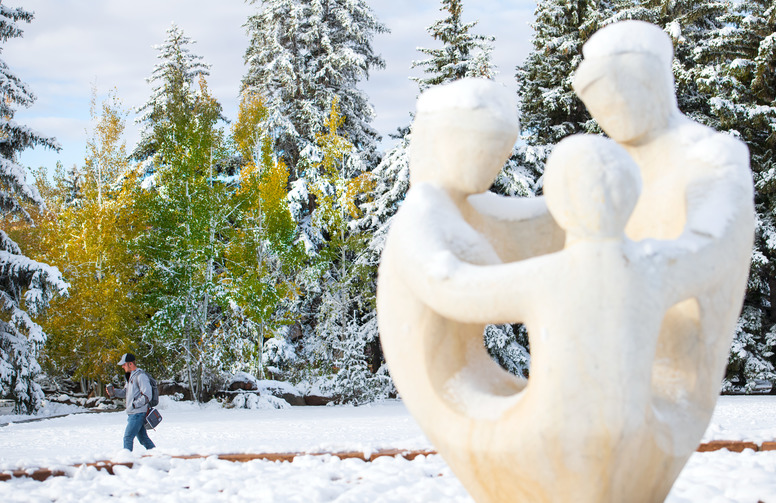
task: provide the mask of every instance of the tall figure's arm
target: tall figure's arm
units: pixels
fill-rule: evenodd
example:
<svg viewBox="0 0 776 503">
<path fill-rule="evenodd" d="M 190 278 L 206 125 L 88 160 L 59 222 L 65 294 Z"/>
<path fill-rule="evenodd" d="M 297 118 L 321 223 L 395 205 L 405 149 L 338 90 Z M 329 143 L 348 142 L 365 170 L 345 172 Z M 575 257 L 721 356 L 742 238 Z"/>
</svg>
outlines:
<svg viewBox="0 0 776 503">
<path fill-rule="evenodd" d="M 681 237 L 672 241 L 657 241 L 649 240 L 642 242 L 643 247 L 652 248 L 666 268 L 666 286 L 669 296 L 669 305 L 694 296 L 710 287 L 721 278 L 722 273 L 742 259 L 741 254 L 751 247 L 753 228 L 752 187 L 747 181 L 729 177 L 711 175 L 688 186 L 686 197 L 688 212 L 686 225 Z"/>
<path fill-rule="evenodd" d="M 472 208 L 476 210 L 468 219 L 476 229 L 484 235 L 494 248 L 503 262 L 513 262 L 562 250 L 565 240 L 565 233 L 554 220 L 547 207 L 544 197 L 525 198 L 521 197 L 507 197 L 488 192 L 469 196 L 468 201 Z"/>
</svg>

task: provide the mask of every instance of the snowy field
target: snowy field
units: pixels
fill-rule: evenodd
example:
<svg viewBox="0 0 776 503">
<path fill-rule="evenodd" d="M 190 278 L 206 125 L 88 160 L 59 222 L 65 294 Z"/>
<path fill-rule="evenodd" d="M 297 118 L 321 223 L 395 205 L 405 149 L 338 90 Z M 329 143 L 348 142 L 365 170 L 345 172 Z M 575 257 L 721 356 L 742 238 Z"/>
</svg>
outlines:
<svg viewBox="0 0 776 503">
<path fill-rule="evenodd" d="M 123 412 L 79 414 L 27 423 L 7 422 L 27 419 L 19 416 L 0 416 L 0 455 L 0 470 L 24 469 L 44 467 L 65 469 L 71 476 L 50 478 L 45 483 L 22 478 L 0 483 L 0 502 L 95 501 L 193 501 L 332 502 L 472 502 L 461 485 L 439 456 L 418 457 L 412 461 L 385 457 L 369 462 L 325 456 L 299 456 L 292 462 L 253 461 L 241 464 L 210 458 L 183 460 L 170 457 L 183 454 L 222 454 L 226 453 L 375 451 L 388 448 L 415 449 L 433 448 L 401 403 L 396 401 L 360 407 L 297 407 L 280 410 L 224 409 L 214 403 L 197 407 L 192 404 L 172 402 L 162 397 L 163 423 L 150 435 L 158 447 L 150 454 L 136 443 L 134 454 L 120 449 L 126 416 Z M 673 503 L 698 502 L 776 502 L 776 452 L 732 452 L 694 453 L 667 500 Z M 763 441 L 776 439 L 776 397 L 721 397 L 704 441 L 718 439 Z M 116 467 L 116 476 L 91 468 L 70 468 L 73 464 L 99 460 L 132 461 L 135 468 Z M 73 412 L 51 404 L 48 414 Z"/>
</svg>

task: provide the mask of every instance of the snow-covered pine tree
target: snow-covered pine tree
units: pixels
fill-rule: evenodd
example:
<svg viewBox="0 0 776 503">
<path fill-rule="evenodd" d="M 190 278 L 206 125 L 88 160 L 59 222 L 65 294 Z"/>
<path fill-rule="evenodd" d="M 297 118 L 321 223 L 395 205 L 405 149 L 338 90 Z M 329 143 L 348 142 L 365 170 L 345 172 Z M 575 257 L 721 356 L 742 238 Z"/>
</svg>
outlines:
<svg viewBox="0 0 776 503">
<path fill-rule="evenodd" d="M 582 59 L 582 46 L 598 28 L 607 11 L 607 3 L 601 0 L 585 0 L 574 2 L 562 0 L 539 0 L 532 26 L 534 30 L 532 42 L 533 48 L 524 63 L 517 67 L 516 75 L 518 91 L 522 137 L 530 147 L 551 146 L 570 134 L 595 130 L 591 118 L 584 105 L 574 92 L 571 85 L 574 72 Z M 543 173 L 543 156 L 537 159 L 538 175 Z"/>
<path fill-rule="evenodd" d="M 696 64 L 696 80 L 700 93 L 712 97 L 708 103 L 714 127 L 729 132 L 746 142 L 751 154 L 751 163 L 756 189 L 755 203 L 757 215 L 757 225 L 747 295 L 733 344 L 723 390 L 731 391 L 752 391 L 758 378 L 776 382 L 776 236 L 776 155 L 776 84 L 773 77 L 776 66 L 776 4 L 770 0 L 749 0 L 736 3 L 720 20 L 720 27 L 699 41 L 692 54 Z"/>
<path fill-rule="evenodd" d="M 158 52 L 157 56 L 158 62 L 147 81 L 153 86 L 149 100 L 136 110 L 140 115 L 136 121 L 144 126 L 141 138 L 131 155 L 135 160 L 143 161 L 151 157 L 159 150 L 160 132 L 169 129 L 171 118 L 176 111 L 171 108 L 185 102 L 186 95 L 193 93 L 197 78 L 208 76 L 210 65 L 203 62 L 202 56 L 192 54 L 190 46 L 196 42 L 185 35 L 182 29 L 173 23 L 167 31 L 167 37 L 163 43 L 154 47 Z"/>
<path fill-rule="evenodd" d="M 604 24 L 627 19 L 637 19 L 652 23 L 662 28 L 671 36 L 674 47 L 674 57 L 673 68 L 678 105 L 681 111 L 692 119 L 707 125 L 716 126 L 709 105 L 712 97 L 699 89 L 696 81 L 698 73 L 702 70 L 694 56 L 695 50 L 716 31 L 724 27 L 722 19 L 729 10 L 731 2 L 724 0 L 611 0 L 613 14 Z"/>
<path fill-rule="evenodd" d="M 358 401 L 367 395 L 372 397 L 391 382 L 386 380 L 385 371 L 378 375 L 371 370 L 378 370 L 382 362 L 378 356 L 376 366 L 372 367 L 367 347 L 374 348 L 377 344 L 372 332 L 364 330 L 374 309 L 374 295 L 364 295 L 365 286 L 371 283 L 370 270 L 355 260 L 364 248 L 367 237 L 353 231 L 353 222 L 360 212 L 358 204 L 371 190 L 374 181 L 371 173 L 364 173 L 357 177 L 344 175 L 348 158 L 354 153 L 353 146 L 338 132 L 342 120 L 335 100 L 326 125 L 327 133 L 317 135 L 317 149 L 323 155 L 304 172 L 307 188 L 317 203 L 309 219 L 310 227 L 320 231 L 319 244 L 309 252 L 308 262 L 298 275 L 302 293 L 297 304 L 297 312 L 301 318 L 301 347 L 299 353 L 306 365 L 297 376 L 314 382 L 343 401 Z M 358 389 L 362 385 L 368 389 Z"/>
<path fill-rule="evenodd" d="M 375 113 L 365 94 L 357 87 L 359 82 L 368 77 L 371 70 L 384 67 L 384 60 L 373 52 L 372 43 L 375 34 L 386 32 L 387 28 L 378 21 L 365 0 L 250 0 L 254 4 L 260 4 L 258 12 L 250 17 L 245 25 L 251 40 L 244 56 L 248 68 L 243 80 L 243 89 L 255 91 L 266 99 L 268 111 L 267 129 L 273 132 L 275 152 L 291 167 L 295 167 L 303 151 L 316 148 L 315 135 L 324 130 L 332 102 L 337 98 L 344 120 L 341 133 L 356 149 L 367 171 L 379 161 L 376 146 L 379 135 L 370 125 Z"/>
<path fill-rule="evenodd" d="M 345 327 L 346 336 L 341 340 L 337 340 L 334 347 L 338 356 L 336 360 L 336 373 L 327 387 L 327 391 L 333 395 L 338 401 L 352 403 L 356 405 L 385 399 L 396 395 L 396 389 L 383 361 L 378 336 L 376 313 L 373 310 L 366 315 L 366 319 L 360 319 L 354 314 Z"/>
<path fill-rule="evenodd" d="M 0 327 L 0 397 L 13 396 L 16 413 L 32 413 L 40 407 L 43 396 L 40 386 L 33 380 L 41 370 L 37 358 L 47 336 L 32 318 L 42 313 L 56 294 L 66 294 L 67 286 L 57 269 L 27 258 L 20 248 L 4 231 L 0 230 Z M 24 208 L 24 204 L 43 205 L 43 201 L 35 188 L 26 183 L 26 170 L 16 162 L 18 153 L 29 147 L 40 146 L 56 149 L 60 148 L 56 141 L 14 121 L 13 117 L 18 106 L 28 107 L 35 101 L 35 97 L 26 84 L 13 73 L 4 61 L 0 59 L 0 88 L 3 98 L 0 102 L 0 129 L 2 136 L 0 143 L 0 205 L 6 225 L 20 219 L 30 221 L 30 215 Z M 4 43 L 12 38 L 21 37 L 23 32 L 18 23 L 32 21 L 33 13 L 20 8 L 12 8 L 0 3 L 0 42 Z"/>
<path fill-rule="evenodd" d="M 601 21 L 609 15 L 609 2 L 605 0 L 582 0 L 574 3 L 562 0 L 538 0 L 533 27 L 532 49 L 525 62 L 516 68 L 521 127 L 521 142 L 515 149 L 509 163 L 496 181 L 496 190 L 507 195 L 531 196 L 541 191 L 540 181 L 543 173 L 546 159 L 555 143 L 566 136 L 581 132 L 600 132 L 597 126 L 591 118 L 584 105 L 574 92 L 571 85 L 574 72 L 582 59 L 582 46 L 601 25 Z"/>
<path fill-rule="evenodd" d="M 427 75 L 421 78 L 413 78 L 423 90 L 431 86 L 449 82 L 466 77 L 477 77 L 494 78 L 495 70 L 491 62 L 492 44 L 495 38 L 471 33 L 471 29 L 476 26 L 477 22 L 463 23 L 463 0 L 442 0 L 440 11 L 447 12 L 448 16 L 435 22 L 426 29 L 433 39 L 443 43 L 442 48 L 417 48 L 421 52 L 431 57 L 427 59 L 412 62 L 412 68 L 421 67 Z"/>
<path fill-rule="evenodd" d="M 372 276 L 375 278 L 390 223 L 409 189 L 409 150 L 410 132 L 405 132 L 393 149 L 386 154 L 380 164 L 371 172 L 376 184 L 372 193 L 374 198 L 361 206 L 365 213 L 353 223 L 354 231 L 366 236 L 370 236 L 368 245 L 362 254 L 357 259 L 360 264 L 372 268 L 376 273 Z M 377 286 L 373 281 L 369 288 L 374 292 Z"/>
</svg>

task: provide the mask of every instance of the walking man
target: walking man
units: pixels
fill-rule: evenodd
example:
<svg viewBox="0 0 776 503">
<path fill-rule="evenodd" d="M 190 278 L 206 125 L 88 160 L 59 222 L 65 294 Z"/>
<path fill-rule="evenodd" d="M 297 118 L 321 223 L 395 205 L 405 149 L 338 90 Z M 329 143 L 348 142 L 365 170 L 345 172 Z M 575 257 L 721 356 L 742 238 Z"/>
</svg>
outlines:
<svg viewBox="0 0 776 503">
<path fill-rule="evenodd" d="M 152 390 L 148 375 L 136 365 L 134 355 L 126 352 L 118 363 L 125 371 L 127 378 L 127 382 L 124 389 L 115 389 L 106 386 L 107 395 L 125 398 L 128 417 L 123 443 L 125 449 L 132 451 L 135 436 L 142 445 L 147 449 L 153 449 L 155 445 L 148 436 L 144 425 L 149 401 L 151 400 Z"/>
</svg>

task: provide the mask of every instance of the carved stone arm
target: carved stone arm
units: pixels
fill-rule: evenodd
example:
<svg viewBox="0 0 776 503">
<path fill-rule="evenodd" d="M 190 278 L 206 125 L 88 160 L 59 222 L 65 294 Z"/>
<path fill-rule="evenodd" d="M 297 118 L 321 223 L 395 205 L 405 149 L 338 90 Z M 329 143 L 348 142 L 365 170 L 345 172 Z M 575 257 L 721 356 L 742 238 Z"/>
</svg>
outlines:
<svg viewBox="0 0 776 503">
<path fill-rule="evenodd" d="M 682 236 L 675 240 L 645 240 L 639 243 L 644 252 L 665 268 L 665 284 L 670 305 L 695 296 L 712 287 L 725 276 L 721 273 L 732 265 L 737 264 L 741 240 L 739 235 L 752 227 L 744 224 L 753 217 L 747 213 L 748 206 L 740 203 L 752 195 L 745 184 L 739 185 L 727 178 L 708 177 L 697 181 L 688 187 L 687 194 L 688 217 Z"/>
<path fill-rule="evenodd" d="M 488 192 L 468 197 L 469 204 L 477 211 L 468 220 L 484 235 L 494 248 L 503 262 L 513 262 L 561 250 L 565 241 L 565 233 L 550 214 L 544 197 L 507 197 Z"/>
<path fill-rule="evenodd" d="M 530 311 L 532 285 L 536 285 L 540 278 L 541 263 L 544 257 L 514 263 L 494 265 L 473 265 L 457 258 L 451 251 L 428 245 L 421 254 L 408 255 L 406 250 L 401 255 L 403 281 L 420 300 L 443 317 L 463 323 L 514 323 L 523 321 L 525 314 Z"/>
</svg>

